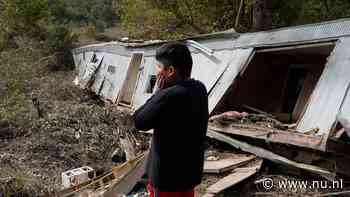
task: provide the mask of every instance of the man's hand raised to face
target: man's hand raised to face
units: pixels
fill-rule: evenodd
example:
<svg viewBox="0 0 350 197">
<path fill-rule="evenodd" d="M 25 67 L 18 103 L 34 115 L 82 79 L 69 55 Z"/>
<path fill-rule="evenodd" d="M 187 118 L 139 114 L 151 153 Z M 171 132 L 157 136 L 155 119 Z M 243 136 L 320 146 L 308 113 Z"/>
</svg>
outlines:
<svg viewBox="0 0 350 197">
<path fill-rule="evenodd" d="M 176 80 L 176 72 L 173 66 L 167 66 L 167 67 L 161 64 L 157 64 L 156 67 L 156 87 L 154 92 L 159 89 L 164 89 L 174 84 Z"/>
</svg>

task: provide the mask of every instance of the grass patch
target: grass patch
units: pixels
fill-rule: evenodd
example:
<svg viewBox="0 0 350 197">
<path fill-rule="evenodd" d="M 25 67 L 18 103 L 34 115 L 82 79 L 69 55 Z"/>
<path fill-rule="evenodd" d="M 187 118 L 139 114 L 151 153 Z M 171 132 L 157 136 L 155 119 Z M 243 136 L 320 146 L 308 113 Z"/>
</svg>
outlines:
<svg viewBox="0 0 350 197">
<path fill-rule="evenodd" d="M 18 169 L 10 168 L 1 168 L 0 171 L 0 196 L 8 197 L 17 196 L 36 196 L 41 184 L 39 182 L 30 172 L 29 170 Z"/>
</svg>

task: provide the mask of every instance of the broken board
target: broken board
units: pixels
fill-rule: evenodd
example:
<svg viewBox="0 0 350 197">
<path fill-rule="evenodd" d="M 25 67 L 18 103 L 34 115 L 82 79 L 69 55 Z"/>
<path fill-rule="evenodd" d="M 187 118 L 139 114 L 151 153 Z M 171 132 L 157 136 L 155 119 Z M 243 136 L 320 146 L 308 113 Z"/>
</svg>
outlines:
<svg viewBox="0 0 350 197">
<path fill-rule="evenodd" d="M 255 156 L 254 155 L 251 155 L 247 156 L 242 156 L 235 158 L 231 157 L 215 161 L 205 161 L 204 166 L 204 173 L 220 173 L 231 170 L 247 163 L 255 158 Z"/>
<path fill-rule="evenodd" d="M 207 132 L 207 136 L 209 137 L 231 145 L 234 147 L 246 152 L 254 154 L 262 158 L 267 159 L 271 161 L 285 165 L 290 166 L 310 172 L 317 174 L 331 181 L 335 179 L 335 173 L 323 168 L 316 166 L 303 163 L 299 163 L 288 159 L 272 152 L 259 147 L 254 146 L 244 142 L 237 140 L 216 132 L 209 129 Z"/>
<path fill-rule="evenodd" d="M 234 170 L 231 174 L 221 179 L 217 182 L 212 185 L 207 189 L 207 193 L 203 196 L 207 197 L 214 196 L 214 195 L 219 193 L 226 189 L 235 185 L 252 176 L 257 173 L 260 169 L 263 161 L 264 160 L 260 159 L 252 166 L 247 168 L 238 168 Z"/>
</svg>

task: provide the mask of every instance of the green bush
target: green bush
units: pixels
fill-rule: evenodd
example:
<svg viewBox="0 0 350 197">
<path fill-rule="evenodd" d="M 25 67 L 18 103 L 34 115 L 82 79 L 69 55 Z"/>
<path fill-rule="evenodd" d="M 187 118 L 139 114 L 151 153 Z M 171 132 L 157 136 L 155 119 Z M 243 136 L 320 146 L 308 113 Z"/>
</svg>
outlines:
<svg viewBox="0 0 350 197">
<path fill-rule="evenodd" d="M 52 70 L 70 69 L 74 69 L 74 63 L 71 51 L 74 47 L 74 44 L 77 40 L 78 36 L 72 32 L 72 30 L 66 25 L 62 25 L 52 24 L 48 26 L 47 25 L 47 30 L 44 44 L 44 48 L 48 47 L 47 48 L 47 55 L 53 55 L 53 60 L 49 65 Z"/>
</svg>

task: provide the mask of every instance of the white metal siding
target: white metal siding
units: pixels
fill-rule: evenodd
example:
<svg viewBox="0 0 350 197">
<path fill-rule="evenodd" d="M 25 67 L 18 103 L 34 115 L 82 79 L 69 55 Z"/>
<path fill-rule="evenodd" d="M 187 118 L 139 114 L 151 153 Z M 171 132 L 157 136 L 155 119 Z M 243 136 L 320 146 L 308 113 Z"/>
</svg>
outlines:
<svg viewBox="0 0 350 197">
<path fill-rule="evenodd" d="M 346 91 L 348 85 L 350 81 L 349 72 L 350 74 L 350 53 L 347 51 L 350 46 L 350 38 L 341 38 L 334 49 L 329 58 L 325 68 L 313 93 L 309 101 L 309 104 L 303 116 L 298 125 L 297 129 L 302 132 L 307 131 L 314 128 L 318 128 L 321 130 L 317 134 L 328 134 L 335 120 Z"/>
<path fill-rule="evenodd" d="M 246 49 L 237 49 L 232 51 L 230 61 L 229 61 L 227 69 L 225 70 L 223 74 L 215 85 L 213 89 L 209 95 L 209 112 L 211 113 L 212 111 L 221 99 L 225 93 L 226 91 L 232 83 L 243 67 L 243 66 L 247 64 L 250 58 L 253 54 L 254 50 L 253 48 L 248 48 Z"/>
<path fill-rule="evenodd" d="M 128 64 L 130 57 L 115 55 L 117 54 L 111 54 L 109 53 L 105 55 L 104 62 L 103 62 L 106 68 L 105 73 L 105 80 L 103 86 L 101 90 L 100 96 L 109 100 L 113 102 L 115 102 L 122 85 L 124 80 L 125 79 L 128 67 Z"/>
</svg>

